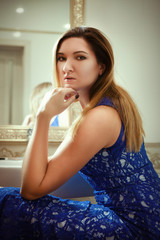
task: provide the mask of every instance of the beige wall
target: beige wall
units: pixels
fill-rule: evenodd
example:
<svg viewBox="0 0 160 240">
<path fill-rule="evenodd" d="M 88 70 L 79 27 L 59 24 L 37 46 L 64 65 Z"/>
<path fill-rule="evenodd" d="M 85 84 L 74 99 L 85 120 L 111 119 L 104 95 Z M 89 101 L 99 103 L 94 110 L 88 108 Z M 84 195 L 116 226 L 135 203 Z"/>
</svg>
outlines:
<svg viewBox="0 0 160 240">
<path fill-rule="evenodd" d="M 145 141 L 150 142 L 160 142 L 160 130 L 159 126 L 160 120 L 160 57 L 160 16 L 159 12 L 160 8 L 160 0 L 90 0 L 86 0 L 85 13 L 85 25 L 98 28 L 106 34 L 112 44 L 115 55 L 115 68 L 116 74 L 115 74 L 117 82 L 126 88 L 131 94 L 138 106 L 143 119 L 146 136 Z"/>
</svg>

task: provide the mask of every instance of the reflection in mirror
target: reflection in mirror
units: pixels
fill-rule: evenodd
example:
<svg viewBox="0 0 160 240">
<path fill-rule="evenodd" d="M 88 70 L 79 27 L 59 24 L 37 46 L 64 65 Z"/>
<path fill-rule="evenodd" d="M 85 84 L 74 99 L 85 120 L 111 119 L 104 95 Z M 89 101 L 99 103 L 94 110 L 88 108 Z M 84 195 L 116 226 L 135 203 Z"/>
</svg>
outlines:
<svg viewBox="0 0 160 240">
<path fill-rule="evenodd" d="M 70 27 L 70 0 L 53 0 L 41 1 L 37 0 L 33 1 L 23 0 L 25 1 L 13 0 L 2 0 L 0 4 L 0 87 L 0 103 L 0 113 L 1 111 L 0 125 L 9 125 L 7 124 L 21 125 L 26 115 L 29 115 L 29 99 L 34 87 L 42 82 L 51 81 L 52 83 L 52 49 L 56 41 L 66 29 Z"/>
<path fill-rule="evenodd" d="M 9 124 L 16 123 L 14 124 L 19 124 L 19 122 L 22 118 L 23 110 L 23 77 L 22 73 L 23 55 L 23 48 L 21 47 L 10 46 L 10 47 L 1 45 L 0 48 L 0 87 L 1 85 L 0 92 L 0 102 L 4 104 L 1 104 L 0 107 L 1 116 L 0 121 L 0 125 Z"/>
<path fill-rule="evenodd" d="M 34 124 L 35 124 L 37 112 L 43 99 L 47 93 L 47 92 L 52 91 L 53 87 L 54 87 L 52 83 L 53 82 L 43 82 L 35 86 L 31 94 L 29 103 L 30 107 L 30 113 L 27 115 L 25 117 L 22 124 L 24 126 L 28 126 L 31 128 L 33 128 Z M 69 127 L 69 118 L 68 109 L 65 110 L 65 111 L 58 115 L 53 117 L 51 120 L 50 125 L 52 127 Z"/>
</svg>

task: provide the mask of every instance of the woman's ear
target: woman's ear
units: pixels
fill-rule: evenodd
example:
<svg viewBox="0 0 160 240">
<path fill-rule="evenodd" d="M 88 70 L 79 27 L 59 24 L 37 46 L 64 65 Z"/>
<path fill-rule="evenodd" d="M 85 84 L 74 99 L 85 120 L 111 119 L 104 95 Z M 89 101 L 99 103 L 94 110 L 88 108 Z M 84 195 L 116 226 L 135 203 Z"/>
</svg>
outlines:
<svg viewBox="0 0 160 240">
<path fill-rule="evenodd" d="M 100 64 L 99 75 L 101 76 L 104 72 L 106 68 L 105 64 Z"/>
</svg>

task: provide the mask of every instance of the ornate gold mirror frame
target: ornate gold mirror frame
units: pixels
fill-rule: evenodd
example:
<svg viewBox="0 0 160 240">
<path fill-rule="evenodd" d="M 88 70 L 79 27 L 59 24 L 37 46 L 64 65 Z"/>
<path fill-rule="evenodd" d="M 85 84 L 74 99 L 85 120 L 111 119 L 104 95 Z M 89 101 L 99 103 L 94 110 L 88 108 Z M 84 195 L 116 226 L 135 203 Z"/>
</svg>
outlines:
<svg viewBox="0 0 160 240">
<path fill-rule="evenodd" d="M 23 157 L 27 143 L 28 143 L 29 136 L 30 131 L 29 127 L 25 127 L 17 125 L 2 125 L 4 126 L 0 126 L 0 158 L 19 158 Z M 84 5 L 85 0 L 70 0 L 70 21 L 71 27 L 74 27 L 79 26 L 84 24 Z M 67 130 L 67 128 L 55 127 L 51 127 L 49 131 L 49 147 L 52 146 L 52 152 L 54 151 L 62 140 Z M 70 123 L 72 123 L 79 113 L 80 111 L 80 107 L 76 103 L 71 107 L 70 108 Z M 50 150 L 49 148 L 49 152 L 50 154 Z"/>
</svg>

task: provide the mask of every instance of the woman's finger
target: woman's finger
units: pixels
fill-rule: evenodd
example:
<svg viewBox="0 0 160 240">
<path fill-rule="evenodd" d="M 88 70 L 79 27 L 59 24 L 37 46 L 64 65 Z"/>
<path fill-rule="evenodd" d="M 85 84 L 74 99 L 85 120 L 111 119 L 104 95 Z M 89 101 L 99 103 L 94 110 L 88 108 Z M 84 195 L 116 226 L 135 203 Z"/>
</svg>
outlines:
<svg viewBox="0 0 160 240">
<path fill-rule="evenodd" d="M 76 96 L 77 94 L 77 93 L 74 89 L 70 88 L 60 88 L 59 87 L 58 92 L 61 92 L 62 93 L 64 97 L 64 101 L 66 101 L 72 97 L 72 96 Z"/>
<path fill-rule="evenodd" d="M 77 94 L 75 95 L 73 95 L 66 100 L 65 103 L 66 108 L 70 106 L 74 101 L 75 103 L 75 100 L 80 96 Z"/>
</svg>

